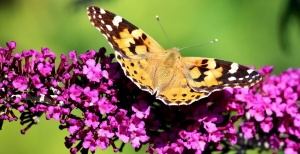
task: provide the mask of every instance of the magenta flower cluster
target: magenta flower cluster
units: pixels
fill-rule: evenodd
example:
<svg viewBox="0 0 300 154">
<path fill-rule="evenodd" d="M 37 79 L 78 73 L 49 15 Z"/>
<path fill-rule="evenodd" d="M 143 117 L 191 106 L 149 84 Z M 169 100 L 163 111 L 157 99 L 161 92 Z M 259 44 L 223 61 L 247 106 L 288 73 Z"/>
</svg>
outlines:
<svg viewBox="0 0 300 154">
<path fill-rule="evenodd" d="M 266 78 L 259 86 L 259 89 L 252 89 L 252 92 L 242 89 L 235 93 L 235 97 L 236 101 L 243 102 L 244 104 L 245 115 L 243 117 L 243 121 L 240 125 L 240 131 L 243 135 L 245 140 L 257 144 L 253 146 L 260 146 L 265 149 L 273 149 L 276 151 L 282 149 L 284 153 L 293 154 L 298 154 L 300 150 L 300 104 L 299 100 L 300 92 L 300 69 L 289 69 L 283 72 L 279 75 L 270 75 L 274 68 L 270 66 L 265 66 L 258 72 Z M 256 94 L 253 93 L 253 90 L 258 90 Z"/>
<path fill-rule="evenodd" d="M 276 151 L 282 150 L 286 153 L 297 153 L 300 149 L 300 119 L 299 106 L 300 82 L 300 69 L 290 69 L 278 75 L 271 76 L 272 67 L 264 66 L 259 72 L 266 78 L 261 83 L 249 89 L 228 89 L 211 94 L 208 98 L 202 99 L 188 106 L 167 106 L 148 93 L 141 90 L 126 77 L 118 63 L 113 61 L 114 55 L 105 56 L 105 49 L 101 48 L 98 52 L 90 50 L 83 54 L 77 55 L 76 51 L 72 51 L 67 55 L 61 55 L 58 67 L 55 67 L 56 55 L 47 48 L 42 48 L 41 52 L 31 50 L 13 54 L 16 47 L 16 42 L 7 42 L 7 48 L 0 47 L 0 67 L 1 73 L 0 94 L 0 128 L 4 120 L 13 121 L 20 119 L 21 123 L 27 126 L 20 132 L 25 134 L 33 125 L 37 124 L 42 114 L 46 114 L 46 120 L 54 119 L 60 122 L 60 129 L 67 129 L 69 133 L 65 138 L 65 146 L 70 149 L 70 153 L 84 153 L 93 152 L 98 149 L 106 150 L 111 145 L 115 152 L 122 151 L 123 146 L 128 143 L 138 152 L 142 146 L 147 146 L 147 152 L 163 154 L 168 153 L 208 153 L 214 151 L 227 151 L 236 144 L 241 146 L 235 150 L 240 151 L 252 148 L 260 148 L 264 150 L 272 149 Z M 237 120 L 242 120 L 238 129 L 234 125 Z M 19 119 L 14 115 L 16 111 L 22 113 Z M 122 141 L 122 145 L 115 145 L 117 140 Z"/>
</svg>

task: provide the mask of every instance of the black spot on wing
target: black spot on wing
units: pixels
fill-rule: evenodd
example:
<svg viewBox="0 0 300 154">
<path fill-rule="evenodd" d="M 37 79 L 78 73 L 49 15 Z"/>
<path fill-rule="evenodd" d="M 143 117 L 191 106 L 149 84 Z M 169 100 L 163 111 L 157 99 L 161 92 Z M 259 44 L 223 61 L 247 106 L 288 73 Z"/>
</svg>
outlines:
<svg viewBox="0 0 300 154">
<path fill-rule="evenodd" d="M 188 100 L 184 103 L 189 104 L 193 101 L 190 99 Z"/>
<path fill-rule="evenodd" d="M 145 40 L 147 39 L 147 36 L 144 32 L 142 35 L 142 39 Z"/>
<path fill-rule="evenodd" d="M 177 101 L 174 103 L 178 104 L 182 103 L 182 101 Z"/>
<path fill-rule="evenodd" d="M 139 82 L 134 78 L 132 78 L 133 83 L 134 82 Z"/>
<path fill-rule="evenodd" d="M 197 67 L 198 69 L 201 73 L 199 77 L 198 78 L 194 78 L 194 81 L 199 82 L 205 81 L 204 80 L 204 78 L 208 75 L 206 75 L 203 73 L 207 71 L 210 70 L 204 67 Z"/>
<path fill-rule="evenodd" d="M 122 65 L 120 66 L 125 67 L 125 64 L 123 63 L 120 64 Z"/>
<path fill-rule="evenodd" d="M 121 56 L 119 55 L 117 55 L 117 59 L 120 60 L 121 60 Z"/>
<path fill-rule="evenodd" d="M 203 59 L 201 63 L 202 64 L 207 64 L 208 60 L 209 59 Z"/>
<path fill-rule="evenodd" d="M 133 45 L 137 46 L 141 46 L 145 45 L 143 40 L 142 40 L 140 36 L 139 39 L 134 38 L 135 44 Z"/>
</svg>

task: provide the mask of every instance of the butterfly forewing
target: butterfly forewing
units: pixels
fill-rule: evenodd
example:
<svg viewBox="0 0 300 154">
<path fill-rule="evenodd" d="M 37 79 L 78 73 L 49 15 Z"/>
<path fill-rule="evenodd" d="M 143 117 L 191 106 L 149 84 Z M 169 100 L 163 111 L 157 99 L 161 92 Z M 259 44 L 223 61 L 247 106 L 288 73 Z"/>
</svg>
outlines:
<svg viewBox="0 0 300 154">
<path fill-rule="evenodd" d="M 182 60 L 184 66 L 184 73 L 188 81 L 189 86 L 196 91 L 202 92 L 206 92 L 210 93 L 214 91 L 220 90 L 225 88 L 244 87 L 244 88 L 252 86 L 260 81 L 261 77 L 259 73 L 245 66 L 237 64 L 237 63 L 220 60 L 211 58 L 189 57 L 183 57 Z"/>
<path fill-rule="evenodd" d="M 177 49 L 164 50 L 156 41 L 140 29 L 123 18 L 103 9 L 91 5 L 87 10 L 90 21 L 104 36 L 115 51 L 116 57 L 122 68 L 126 76 L 132 81 L 141 89 L 147 91 L 163 102 L 168 105 L 188 105 L 202 98 L 206 97 L 214 91 L 221 90 L 225 88 L 242 87 L 248 87 L 252 86 L 261 80 L 259 73 L 245 66 L 236 63 L 209 58 L 193 57 L 181 57 Z"/>
<path fill-rule="evenodd" d="M 93 6 L 89 6 L 87 10 L 90 21 L 104 36 L 108 41 L 114 50 L 120 54 L 123 58 L 130 59 L 135 59 L 146 58 L 147 55 L 153 53 L 163 52 L 164 49 L 155 41 L 148 35 L 140 29 L 126 20 L 121 17 L 114 14 L 106 10 Z"/>
</svg>

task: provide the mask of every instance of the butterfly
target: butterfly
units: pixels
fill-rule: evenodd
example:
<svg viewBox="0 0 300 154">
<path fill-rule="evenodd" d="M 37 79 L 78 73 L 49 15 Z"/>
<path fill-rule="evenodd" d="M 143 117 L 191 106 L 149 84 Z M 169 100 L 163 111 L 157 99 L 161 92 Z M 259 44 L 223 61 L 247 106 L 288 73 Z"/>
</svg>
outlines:
<svg viewBox="0 0 300 154">
<path fill-rule="evenodd" d="M 126 76 L 141 89 L 150 93 L 167 105 L 188 105 L 198 100 L 209 96 L 212 92 L 221 90 L 225 88 L 244 87 L 249 87 L 254 85 L 259 82 L 262 78 L 259 73 L 245 66 L 232 62 L 210 58 L 196 57 L 182 57 L 176 48 L 166 50 L 153 39 L 143 31 L 122 17 L 104 9 L 94 6 L 87 7 L 87 13 L 90 21 L 104 36 L 115 52 L 116 58 L 120 64 Z"/>
</svg>

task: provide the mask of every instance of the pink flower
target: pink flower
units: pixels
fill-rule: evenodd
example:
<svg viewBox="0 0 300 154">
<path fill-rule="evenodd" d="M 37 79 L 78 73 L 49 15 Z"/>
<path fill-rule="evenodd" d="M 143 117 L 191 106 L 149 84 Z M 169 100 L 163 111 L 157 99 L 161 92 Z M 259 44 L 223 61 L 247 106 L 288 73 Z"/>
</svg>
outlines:
<svg viewBox="0 0 300 154">
<path fill-rule="evenodd" d="M 273 127 L 273 120 L 272 122 L 273 118 L 272 117 L 268 117 L 264 119 L 264 120 L 260 125 L 261 128 L 264 132 L 269 133 L 269 132 Z"/>
<path fill-rule="evenodd" d="M 247 139 L 253 138 L 256 132 L 254 125 L 254 122 L 244 122 L 246 123 L 242 123 L 242 131 L 244 134 L 245 138 L 249 138 Z"/>
</svg>

